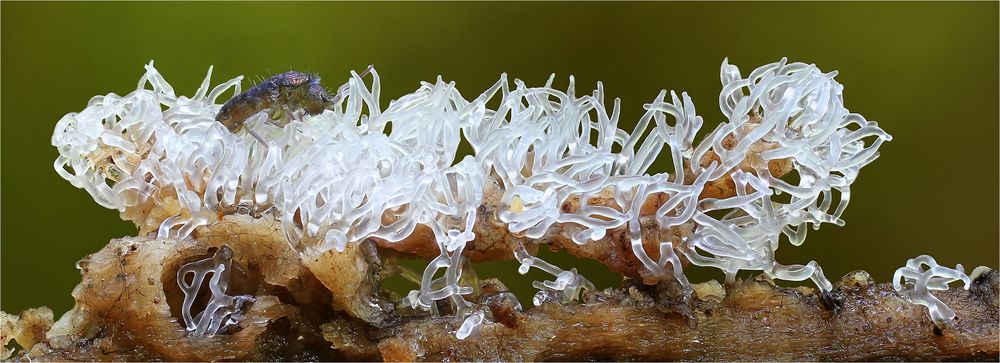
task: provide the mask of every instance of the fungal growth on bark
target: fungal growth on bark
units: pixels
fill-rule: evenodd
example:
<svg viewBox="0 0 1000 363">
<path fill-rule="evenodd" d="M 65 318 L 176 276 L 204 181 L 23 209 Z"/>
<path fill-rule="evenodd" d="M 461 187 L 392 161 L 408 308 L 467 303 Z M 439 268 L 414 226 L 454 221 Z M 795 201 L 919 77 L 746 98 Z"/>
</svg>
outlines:
<svg viewBox="0 0 1000 363">
<path fill-rule="evenodd" d="M 967 291 L 971 284 L 971 278 L 965 274 L 963 266 L 959 264 L 953 269 L 938 265 L 934 257 L 923 255 L 907 261 L 906 265 L 896 270 L 893 279 L 893 287 L 897 292 L 905 290 L 901 282 L 909 283 L 910 289 L 904 292 L 904 296 L 913 303 L 925 306 L 928 310 L 931 318 L 937 325 L 946 326 L 948 322 L 956 318 L 955 312 L 944 303 L 929 292 L 947 290 L 950 283 L 960 281 L 964 283 L 964 287 Z"/>
<path fill-rule="evenodd" d="M 184 321 L 188 331 L 195 335 L 213 335 L 223 329 L 237 325 L 242 315 L 242 307 L 254 299 L 250 296 L 232 296 L 226 295 L 229 285 L 232 266 L 233 250 L 224 244 L 212 257 L 188 263 L 182 266 L 177 273 L 177 282 L 184 295 L 183 305 L 181 309 Z M 201 293 L 203 283 L 207 283 L 210 296 L 203 310 L 193 317 L 192 311 L 194 303 Z"/>
<path fill-rule="evenodd" d="M 163 299 L 178 299 L 167 285 L 176 284 L 184 295 L 180 311 L 186 332 L 170 332 L 200 346 L 183 359 L 263 359 L 287 356 L 296 349 L 346 359 L 438 359 L 444 343 L 456 348 L 477 342 L 509 344 L 510 332 L 552 319 L 567 324 L 574 318 L 552 309 L 590 309 L 599 302 L 613 319 L 625 307 L 655 306 L 678 313 L 687 329 L 702 329 L 697 321 L 732 312 L 725 304 L 708 308 L 741 283 L 738 271 L 759 271 L 767 280 L 810 281 L 819 289 L 814 294 L 824 314 L 841 314 L 844 293 L 829 281 L 816 261 L 788 265 L 774 259 L 780 245 L 800 246 L 808 229 L 827 224 L 844 225 L 842 217 L 861 169 L 879 157 L 879 148 L 892 137 L 875 122 L 846 109 L 836 73 L 783 59 L 744 74 L 727 60 L 721 64 L 719 104 L 725 119 L 706 130 L 690 96 L 663 91 L 644 106 L 645 114 L 629 129 L 620 126 L 620 100 L 608 98 L 601 83 L 590 93 L 578 94 L 573 76 L 566 91 L 553 88 L 554 75 L 540 88 L 503 75 L 493 86 L 469 99 L 440 77 L 383 106 L 378 71 L 370 68 L 371 84 L 354 71 L 325 111 L 294 111 L 286 124 L 270 123 L 264 110 L 243 120 L 249 132 L 234 132 L 216 120 L 223 93 L 241 94 L 241 76 L 212 87 L 211 70 L 193 97 L 179 96 L 150 62 L 132 94 L 95 96 L 82 112 L 66 114 L 57 124 L 51 142 L 60 151 L 54 166 L 61 176 L 139 227 L 139 254 L 162 267 Z M 979 319 L 974 304 L 952 309 L 927 291 L 947 291 L 949 281 L 972 282 L 960 267 L 948 270 L 923 255 L 895 273 L 894 289 L 913 288 L 896 297 L 928 308 L 930 318 L 943 327 L 964 309 L 995 338 L 997 320 Z M 474 263 L 513 258 L 521 275 L 533 268 L 552 274 L 553 280 L 535 282 L 534 308 L 525 311 L 499 280 L 478 280 Z M 541 245 L 600 262 L 627 279 L 628 289 L 599 291 L 573 266 L 557 266 L 535 255 Z M 380 280 L 396 270 L 395 256 L 429 261 L 422 273 L 404 274 L 419 285 L 402 297 L 381 289 Z M 109 323 L 78 307 L 88 304 L 87 289 L 74 291 L 78 308 L 64 316 L 52 329 L 74 337 L 87 335 L 66 319 L 82 319 L 95 326 Z M 696 358 L 683 356 L 571 354 L 553 355 L 457 355 L 453 359 Z M 690 283 L 682 270 L 689 265 L 718 268 L 726 274 L 726 286 Z M 402 355 L 398 349 L 418 347 L 399 340 L 445 330 L 451 338 Z M 229 274 L 238 265 L 248 269 L 244 288 L 254 295 L 228 295 Z M 300 335 L 302 343 L 279 343 L 282 355 L 262 355 L 277 332 Z M 60 358 L 59 339 L 51 339 L 45 349 L 35 347 L 23 354 Z M 200 314 L 191 311 L 205 283 L 211 296 Z M 772 285 L 764 296 L 795 294 Z M 109 261 L 125 257 L 107 250 L 97 253 Z M 650 173 L 652 164 L 670 165 L 669 172 Z M 459 143 L 471 145 L 471 154 L 459 158 Z M 263 332 L 254 344 L 243 343 L 252 331 Z M 858 297 L 876 307 L 895 302 Z M 153 349 L 150 358 L 177 357 Z M 79 355 L 93 359 L 142 356 Z M 620 318 L 624 330 L 636 322 Z M 529 344 L 508 349 L 535 349 Z"/>
</svg>

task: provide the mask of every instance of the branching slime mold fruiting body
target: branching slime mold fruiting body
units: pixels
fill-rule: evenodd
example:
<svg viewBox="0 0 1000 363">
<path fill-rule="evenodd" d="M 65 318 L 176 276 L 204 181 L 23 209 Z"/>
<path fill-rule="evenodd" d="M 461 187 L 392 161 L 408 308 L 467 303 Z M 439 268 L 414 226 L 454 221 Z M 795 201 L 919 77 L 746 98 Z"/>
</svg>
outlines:
<svg viewBox="0 0 1000 363">
<path fill-rule="evenodd" d="M 370 86 L 354 72 L 329 110 L 278 126 L 264 122 L 266 112 L 249 117 L 264 145 L 215 121 L 225 91 L 241 92 L 241 76 L 211 88 L 211 71 L 193 97 L 178 96 L 150 62 L 135 91 L 124 96 L 110 94 L 93 98 L 82 112 L 68 114 L 58 122 L 51 142 L 60 152 L 54 166 L 63 178 L 88 191 L 100 205 L 118 210 L 144 232 L 155 232 L 159 238 L 195 238 L 197 229 L 236 214 L 273 217 L 299 256 L 322 256 L 371 239 L 381 247 L 432 255 L 418 286 L 399 305 L 438 313 L 439 301 L 451 307 L 459 339 L 475 336 L 489 315 L 466 298 L 475 288 L 464 283 L 471 255 L 517 259 L 523 273 L 533 266 L 553 275 L 554 281 L 537 282 L 536 306 L 550 297 L 569 303 L 594 286 L 572 266 L 557 267 L 530 254 L 531 246 L 552 237 L 573 241 L 560 247 L 606 263 L 614 270 L 649 283 L 675 280 L 689 297 L 693 289 L 682 271 L 685 264 L 719 268 L 733 284 L 738 271 L 760 271 L 772 278 L 794 281 L 810 279 L 825 293 L 834 288 L 816 262 L 786 265 L 774 259 L 783 238 L 796 247 L 804 242 L 807 229 L 827 223 L 839 225 L 860 170 L 879 156 L 879 148 L 892 137 L 875 123 L 845 108 L 842 85 L 814 65 L 781 60 L 744 74 L 727 60 L 722 63 L 719 105 L 726 119 L 699 137 L 704 122 L 688 94 L 660 91 L 631 131 L 619 128 L 620 100 L 607 101 L 602 83 L 590 94 L 577 95 L 573 76 L 566 91 L 553 89 L 554 75 L 540 88 L 506 76 L 470 101 L 441 78 L 382 106 L 379 74 L 373 70 Z M 930 278 L 909 264 L 896 274 L 916 284 L 913 302 L 926 305 L 935 321 L 948 320 L 951 310 L 925 292 L 955 279 L 969 281 L 962 271 L 939 268 L 929 259 Z M 483 220 L 495 219 L 506 242 L 478 246 Z M 226 316 L 217 316 L 207 329 L 185 310 L 185 323 L 204 335 L 217 332 Z M 672 172 L 649 174 L 650 167 L 656 162 L 672 165 Z M 630 252 L 626 257 L 606 252 L 619 241 Z M 229 266 L 216 260 L 213 280 L 224 276 Z M 464 139 L 473 153 L 458 159 L 458 144 Z"/>
<path fill-rule="evenodd" d="M 224 244 L 212 257 L 184 264 L 177 272 L 177 283 L 184 294 L 184 298 L 181 312 L 188 331 L 196 335 L 213 335 L 225 328 L 238 324 L 241 316 L 243 305 L 253 301 L 252 296 L 230 296 L 226 294 L 229 286 L 232 268 L 233 250 Z M 207 277 L 210 296 L 206 307 L 195 316 L 192 316 L 192 307 L 200 292 Z M 185 278 L 190 275 L 190 282 Z"/>
</svg>

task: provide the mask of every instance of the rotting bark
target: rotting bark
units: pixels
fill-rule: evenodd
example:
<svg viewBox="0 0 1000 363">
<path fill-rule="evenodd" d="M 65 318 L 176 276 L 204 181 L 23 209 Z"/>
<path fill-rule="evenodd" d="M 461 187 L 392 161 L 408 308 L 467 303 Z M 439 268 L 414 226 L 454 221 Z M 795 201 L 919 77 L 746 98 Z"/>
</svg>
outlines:
<svg viewBox="0 0 1000 363">
<path fill-rule="evenodd" d="M 502 281 L 483 280 L 482 296 L 469 297 L 491 311 L 478 336 L 458 341 L 454 334 L 460 322 L 449 316 L 434 317 L 386 302 L 372 270 L 376 264 L 359 247 L 319 262 L 305 263 L 293 251 L 273 220 L 231 215 L 220 222 L 199 230 L 198 239 L 170 240 L 143 238 L 120 238 L 79 263 L 84 280 L 73 292 L 77 306 L 54 323 L 48 308 L 29 310 L 17 317 L 4 315 L 0 322 L 0 341 L 14 339 L 28 347 L 14 358 L 22 360 L 445 360 L 998 360 L 998 272 L 991 271 L 977 277 L 968 291 L 957 286 L 934 294 L 954 309 L 959 319 L 940 329 L 931 322 L 924 307 L 907 302 L 887 284 L 875 285 L 864 271 L 850 274 L 837 283 L 831 297 L 840 305 L 830 310 L 813 288 L 780 288 L 761 277 L 725 287 L 714 281 L 694 285 L 694 294 L 686 301 L 673 281 L 648 286 L 631 279 L 623 288 L 585 293 L 580 303 L 562 304 L 551 301 L 522 312 L 492 293 L 504 290 Z M 208 338 L 186 334 L 176 311 L 179 298 L 174 277 L 180 265 L 206 256 L 224 243 L 235 251 L 233 293 L 255 295 L 238 328 Z"/>
<path fill-rule="evenodd" d="M 777 287 L 763 279 L 740 281 L 721 298 L 720 291 L 703 293 L 714 296 L 682 303 L 669 288 L 638 285 L 587 294 L 584 303 L 572 305 L 548 303 L 521 314 L 497 305 L 490 306 L 495 316 L 506 317 L 483 327 L 478 340 L 460 341 L 450 334 L 447 319 L 431 319 L 408 322 L 395 335 L 378 343 L 379 351 L 385 360 L 502 360 L 506 361 L 579 360 L 808 361 L 931 360 L 998 360 L 997 273 L 992 271 L 977 279 L 969 291 L 955 288 L 936 295 L 956 310 L 961 318 L 944 329 L 937 329 L 929 319 L 925 308 L 908 303 L 892 290 L 891 284 L 874 285 L 862 270 L 848 275 L 836 284 L 834 293 L 841 306 L 835 311 L 826 310 L 813 289 Z M 698 290 L 712 290 L 709 284 L 699 284 Z"/>
</svg>

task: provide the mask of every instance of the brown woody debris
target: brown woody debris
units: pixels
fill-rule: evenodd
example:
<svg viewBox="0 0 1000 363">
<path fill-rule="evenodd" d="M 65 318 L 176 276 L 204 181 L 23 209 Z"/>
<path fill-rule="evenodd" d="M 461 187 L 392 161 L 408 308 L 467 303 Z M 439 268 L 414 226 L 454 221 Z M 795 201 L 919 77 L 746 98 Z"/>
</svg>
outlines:
<svg viewBox="0 0 1000 363">
<path fill-rule="evenodd" d="M 978 275 L 969 291 L 956 287 L 934 294 L 956 311 L 959 319 L 941 329 L 933 325 L 924 307 L 909 303 L 888 284 L 876 284 L 861 270 L 838 281 L 832 294 L 824 296 L 809 288 L 783 288 L 761 277 L 725 286 L 714 281 L 695 285 L 689 300 L 672 281 L 646 286 L 637 279 L 628 280 L 623 288 L 585 293 L 580 303 L 564 304 L 548 301 L 541 306 L 522 310 L 510 296 L 502 280 L 481 280 L 480 295 L 468 297 L 489 312 L 478 336 L 459 341 L 454 334 L 461 322 L 446 313 L 438 317 L 396 306 L 387 299 L 378 282 L 388 263 L 381 255 L 400 253 L 377 248 L 377 243 L 350 244 L 344 252 L 313 253 L 292 248 L 274 219 L 227 215 L 220 221 L 198 230 L 190 239 L 121 238 L 79 262 L 83 279 L 73 292 L 77 305 L 55 322 L 48 308 L 31 309 L 18 316 L 0 316 L 0 340 L 25 347 L 14 358 L 20 360 L 181 360 L 185 361 L 228 360 L 847 360 L 998 360 L 998 272 L 991 271 Z M 184 264 L 210 256 L 224 245 L 232 249 L 234 258 L 229 293 L 254 296 L 238 324 L 210 337 L 190 335 L 179 318 L 183 295 L 176 283 L 177 270 Z"/>
</svg>

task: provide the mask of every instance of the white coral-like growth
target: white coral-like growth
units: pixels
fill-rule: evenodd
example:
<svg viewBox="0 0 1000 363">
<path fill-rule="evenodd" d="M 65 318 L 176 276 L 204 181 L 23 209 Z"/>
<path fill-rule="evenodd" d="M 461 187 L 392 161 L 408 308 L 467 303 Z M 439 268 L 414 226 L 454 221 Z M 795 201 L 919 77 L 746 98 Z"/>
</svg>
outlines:
<svg viewBox="0 0 1000 363">
<path fill-rule="evenodd" d="M 516 260 L 522 264 L 517 271 L 522 275 L 527 273 L 531 267 L 540 269 L 556 277 L 555 281 L 534 281 L 533 286 L 540 290 L 533 298 L 533 305 L 540 306 L 549 296 L 549 292 L 559 292 L 557 300 L 564 303 L 570 302 L 576 299 L 581 290 L 594 290 L 594 285 L 577 272 L 575 268 L 565 271 L 541 259 L 529 254 L 523 245 L 519 244 L 513 252 Z"/>
<path fill-rule="evenodd" d="M 896 270 L 893 279 L 893 285 L 895 290 L 902 293 L 911 303 L 918 304 L 926 307 L 933 322 L 942 327 L 956 318 L 955 312 L 939 299 L 932 295 L 930 291 L 941 291 L 948 290 L 950 282 L 962 281 L 964 285 L 964 289 L 969 290 L 971 283 L 971 278 L 966 274 L 962 265 L 958 264 L 955 269 L 938 265 L 933 257 L 926 255 L 922 255 L 907 261 L 906 265 Z M 903 283 L 909 284 L 905 287 Z"/>
<path fill-rule="evenodd" d="M 227 295 L 232 269 L 233 252 L 230 247 L 224 245 L 211 257 L 185 264 L 177 271 L 177 282 L 184 295 L 181 311 L 187 330 L 194 335 L 212 336 L 225 328 L 238 324 L 242 317 L 242 309 L 246 303 L 254 301 L 253 297 L 244 295 L 234 296 Z M 201 292 L 203 284 L 210 274 L 208 285 L 210 297 L 204 309 L 196 315 L 192 316 L 193 305 Z M 189 282 L 187 276 L 191 277 Z"/>
<path fill-rule="evenodd" d="M 840 224 L 858 171 L 877 157 L 880 144 L 892 138 L 874 123 L 844 108 L 841 85 L 814 65 L 781 61 L 755 69 L 746 78 L 728 62 L 722 63 L 720 106 L 727 119 L 695 142 L 703 122 L 688 95 L 662 92 L 645 107 L 646 112 L 631 132 L 619 128 L 619 99 L 607 106 L 602 84 L 591 94 L 577 96 L 573 77 L 566 92 L 552 88 L 553 77 L 541 88 L 502 76 L 496 84 L 470 102 L 449 82 L 423 83 L 418 90 L 381 106 L 378 72 L 369 88 L 355 72 L 343 89 L 345 97 L 331 110 L 278 128 L 268 123 L 263 113 L 247 121 L 267 141 L 266 148 L 246 134 L 233 134 L 214 120 L 220 95 L 232 86 L 239 93 L 241 77 L 210 88 L 210 74 L 192 98 L 177 95 L 150 62 L 137 90 L 125 96 L 110 95 L 94 97 L 83 112 L 68 114 L 58 123 L 51 142 L 60 150 L 55 169 L 74 185 L 87 190 L 100 205 L 120 210 L 142 228 L 157 229 L 160 236 L 183 236 L 227 213 L 271 213 L 282 220 L 285 232 L 297 249 L 338 250 L 369 237 L 396 242 L 408 236 L 419 223 L 432 229 L 441 254 L 426 267 L 420 287 L 403 301 L 413 307 L 434 310 L 437 300 L 450 301 L 458 318 L 468 317 L 461 332 L 471 334 L 482 320 L 462 296 L 473 290 L 461 283 L 464 247 L 475 238 L 473 228 L 486 186 L 503 191 L 500 218 L 514 234 L 530 240 L 544 235 L 557 223 L 579 226 L 571 239 L 580 245 L 605 236 L 610 229 L 625 228 L 647 276 L 673 276 L 686 286 L 678 250 L 694 265 L 719 267 L 732 279 L 739 270 L 757 270 L 787 281 L 811 278 L 825 292 L 832 288 L 817 264 L 783 265 L 773 259 L 782 234 L 794 245 L 803 243 L 807 225 Z M 644 247 L 640 211 L 645 201 L 656 194 L 667 197 L 654 216 L 661 232 L 684 225 L 695 227 L 687 238 L 658 240 L 658 259 L 650 256 Z M 522 252 L 516 257 L 525 265 L 539 267 L 557 277 L 537 285 L 546 291 L 562 291 L 562 300 L 570 300 L 590 284 L 573 270 L 565 271 Z M 737 190 L 732 197 L 701 198 L 707 184 L 729 178 Z M 768 168 L 771 161 L 791 161 L 797 182 L 774 176 Z M 603 192 L 613 192 L 615 206 L 588 204 L 590 196 Z M 660 159 L 673 165 L 673 173 L 648 174 L 648 168 Z M 457 147 L 464 137 L 475 153 L 456 162 Z M 559 207 L 571 199 L 579 200 L 580 209 L 566 213 Z M 147 213 L 155 204 L 159 213 Z"/>
</svg>

